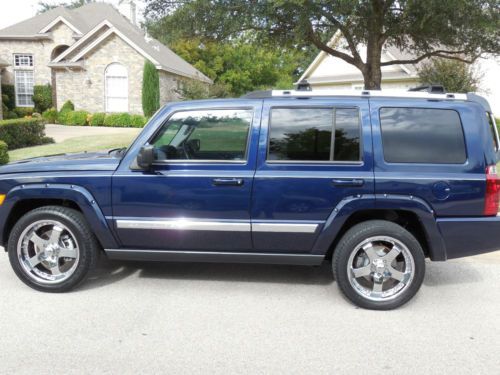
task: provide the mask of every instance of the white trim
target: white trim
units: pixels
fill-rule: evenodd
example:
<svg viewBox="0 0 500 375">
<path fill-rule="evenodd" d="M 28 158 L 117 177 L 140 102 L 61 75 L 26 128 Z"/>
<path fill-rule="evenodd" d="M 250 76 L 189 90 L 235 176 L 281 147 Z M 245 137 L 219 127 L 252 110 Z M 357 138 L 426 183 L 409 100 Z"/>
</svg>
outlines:
<svg viewBox="0 0 500 375">
<path fill-rule="evenodd" d="M 109 31 L 104 34 L 71 59 L 72 62 L 75 62 L 86 54 L 98 45 L 112 33 L 114 33 L 127 43 L 144 57 L 149 60 L 156 65 L 160 65 L 158 61 L 148 54 L 142 49 L 133 42 L 120 31 L 114 27 L 111 27 Z M 102 36 L 106 35 L 106 37 Z"/>
<path fill-rule="evenodd" d="M 53 62 L 55 63 L 59 62 L 65 57 L 82 44 L 98 31 L 104 26 L 107 26 L 111 28 L 113 26 L 106 20 L 105 20 L 96 26 L 81 38 L 80 39 L 61 54 L 54 59 Z"/>
<path fill-rule="evenodd" d="M 64 23 L 67 26 L 75 32 L 79 34 L 83 33 L 79 30 L 62 16 L 59 16 L 38 32 L 41 34 L 48 32 L 53 27 L 60 22 Z"/>
<path fill-rule="evenodd" d="M 70 60 L 72 63 L 76 62 L 87 53 L 97 46 L 99 44 L 113 33 L 113 29 L 111 28 L 104 33 L 86 47 Z"/>
</svg>

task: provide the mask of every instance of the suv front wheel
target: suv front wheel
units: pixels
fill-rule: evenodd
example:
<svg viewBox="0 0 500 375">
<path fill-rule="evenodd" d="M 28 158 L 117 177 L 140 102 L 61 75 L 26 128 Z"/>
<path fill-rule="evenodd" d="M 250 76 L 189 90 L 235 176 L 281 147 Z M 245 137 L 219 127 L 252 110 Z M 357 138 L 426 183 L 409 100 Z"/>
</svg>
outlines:
<svg viewBox="0 0 500 375">
<path fill-rule="evenodd" d="M 417 292 L 422 284 L 425 272 L 425 257 L 421 246 L 415 237 L 403 227 L 391 222 L 379 220 L 372 220 L 355 225 L 346 232 L 335 249 L 332 262 L 334 275 L 338 285 L 343 294 L 356 305 L 367 309 L 386 310 L 397 308 L 410 300 Z"/>
<path fill-rule="evenodd" d="M 71 208 L 56 206 L 45 206 L 33 210 L 22 216 L 14 226 L 10 234 L 8 244 L 9 260 L 14 271 L 21 280 L 32 288 L 46 292 L 63 292 L 71 290 L 84 280 L 90 270 L 95 264 L 99 248 L 96 240 L 82 214 Z"/>
</svg>

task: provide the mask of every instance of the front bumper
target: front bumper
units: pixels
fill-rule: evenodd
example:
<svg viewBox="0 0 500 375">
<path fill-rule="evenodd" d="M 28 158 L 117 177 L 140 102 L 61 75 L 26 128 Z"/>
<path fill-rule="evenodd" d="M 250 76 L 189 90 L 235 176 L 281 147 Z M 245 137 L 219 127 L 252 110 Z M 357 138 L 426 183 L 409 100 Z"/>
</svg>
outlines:
<svg viewBox="0 0 500 375">
<path fill-rule="evenodd" d="M 438 227 L 440 231 L 445 244 L 447 259 L 457 258 L 475 255 L 500 250 L 500 216 L 494 217 L 466 218 L 442 218 L 437 220 Z"/>
</svg>

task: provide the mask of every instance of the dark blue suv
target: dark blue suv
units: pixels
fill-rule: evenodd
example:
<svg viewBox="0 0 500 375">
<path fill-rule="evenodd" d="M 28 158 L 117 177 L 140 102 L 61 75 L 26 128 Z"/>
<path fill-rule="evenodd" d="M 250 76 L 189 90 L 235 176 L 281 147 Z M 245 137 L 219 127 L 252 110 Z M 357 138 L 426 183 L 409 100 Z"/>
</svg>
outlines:
<svg viewBox="0 0 500 375">
<path fill-rule="evenodd" d="M 489 105 L 483 98 L 473 94 L 392 93 L 369 91 L 272 91 L 254 93 L 240 99 L 182 102 L 166 106 L 157 113 L 129 148 L 98 153 L 45 157 L 8 164 L 0 169 L 0 243 L 8 252 L 13 269 L 22 281 L 40 291 L 61 292 L 70 290 L 84 279 L 102 250 L 110 259 L 165 261 L 235 262 L 316 265 L 331 259 L 336 282 L 347 298 L 363 308 L 390 309 L 401 305 L 413 297 L 423 282 L 426 258 L 436 262 L 500 249 L 499 186 L 496 168 L 499 139 Z"/>
</svg>

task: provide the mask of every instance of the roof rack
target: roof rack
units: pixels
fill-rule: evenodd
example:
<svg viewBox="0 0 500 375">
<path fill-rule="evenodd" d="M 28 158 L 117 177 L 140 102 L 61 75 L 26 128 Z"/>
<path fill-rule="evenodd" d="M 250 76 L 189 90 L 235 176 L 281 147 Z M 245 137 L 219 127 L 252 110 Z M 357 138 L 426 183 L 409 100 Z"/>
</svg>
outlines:
<svg viewBox="0 0 500 375">
<path fill-rule="evenodd" d="M 428 85 L 423 85 L 408 89 L 409 92 L 425 92 L 439 94 L 437 93 L 442 94 L 446 93 L 444 86 L 437 84 L 432 84 Z"/>
<path fill-rule="evenodd" d="M 252 99 L 279 98 L 284 98 L 288 97 L 292 98 L 327 97 L 338 97 L 377 98 L 381 97 L 404 98 L 415 98 L 449 100 L 467 100 L 467 94 L 459 93 L 444 93 L 440 94 L 421 91 L 384 90 L 359 90 L 325 89 L 323 90 L 308 91 L 302 90 L 278 90 L 256 91 L 244 95 L 243 98 Z"/>
</svg>

